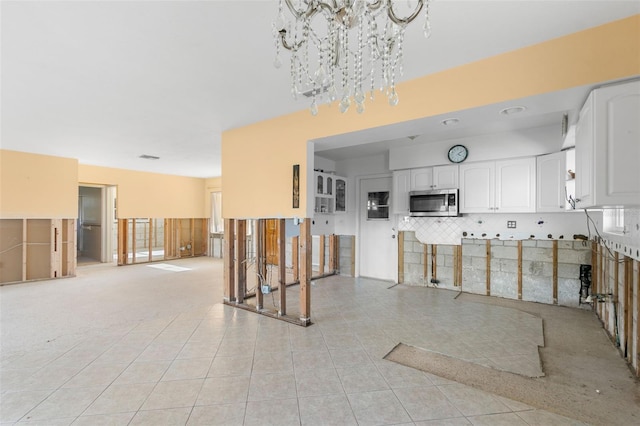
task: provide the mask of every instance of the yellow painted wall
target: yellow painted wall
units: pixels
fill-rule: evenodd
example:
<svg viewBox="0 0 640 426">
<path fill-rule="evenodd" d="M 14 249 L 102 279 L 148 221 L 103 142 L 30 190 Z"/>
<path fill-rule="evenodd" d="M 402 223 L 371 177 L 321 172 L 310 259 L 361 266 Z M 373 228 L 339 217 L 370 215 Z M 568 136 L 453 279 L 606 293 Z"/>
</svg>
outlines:
<svg viewBox="0 0 640 426">
<path fill-rule="evenodd" d="M 207 214 L 206 218 L 210 216 L 211 208 L 211 201 L 210 192 L 217 192 L 222 190 L 222 180 L 220 176 L 215 178 L 209 178 L 205 180 L 205 195 L 204 193 L 205 210 Z"/>
<path fill-rule="evenodd" d="M 0 150 L 0 218 L 76 218 L 78 209 L 78 162 L 74 159 L 33 154 L 4 150 Z"/>
<path fill-rule="evenodd" d="M 312 117 L 307 110 L 224 132 L 222 136 L 222 167 L 224 200 L 223 215 L 228 218 L 251 217 L 308 217 L 313 213 L 304 209 L 307 197 L 305 178 L 312 167 L 308 162 L 307 141 L 314 139 L 407 121 L 573 87 L 640 75 L 640 14 L 625 19 L 423 77 L 397 85 L 400 104 L 392 108 L 381 96 L 374 102 L 367 101 L 365 114 L 358 115 L 353 107 L 345 114 L 340 114 L 336 105 L 320 107 L 318 116 Z M 293 209 L 291 201 L 291 170 L 293 164 L 301 164 L 301 209 Z"/>
<path fill-rule="evenodd" d="M 117 185 L 117 213 L 119 218 L 208 218 L 208 213 L 205 208 L 205 201 L 203 195 L 205 191 L 205 179 L 144 172 L 79 164 L 78 169 L 78 181 L 83 184 Z"/>
</svg>

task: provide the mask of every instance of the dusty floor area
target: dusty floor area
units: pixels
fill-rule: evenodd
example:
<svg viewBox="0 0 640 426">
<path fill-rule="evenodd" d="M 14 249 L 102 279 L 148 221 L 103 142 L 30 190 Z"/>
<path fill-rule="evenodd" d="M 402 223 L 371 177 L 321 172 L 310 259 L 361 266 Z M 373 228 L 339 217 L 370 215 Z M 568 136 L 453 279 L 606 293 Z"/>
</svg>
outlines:
<svg viewBox="0 0 640 426">
<path fill-rule="evenodd" d="M 438 353 L 404 345 L 400 345 L 389 354 L 386 359 L 531 405 L 586 422 L 596 424 L 640 424 L 640 388 L 637 381 L 602 328 L 596 316 L 590 311 L 560 307 L 467 294 L 462 294 L 459 299 L 463 302 L 480 303 L 517 309 L 540 317 L 544 323 L 545 346 L 539 349 L 546 377 L 529 378 L 507 372 L 497 371 Z"/>
</svg>

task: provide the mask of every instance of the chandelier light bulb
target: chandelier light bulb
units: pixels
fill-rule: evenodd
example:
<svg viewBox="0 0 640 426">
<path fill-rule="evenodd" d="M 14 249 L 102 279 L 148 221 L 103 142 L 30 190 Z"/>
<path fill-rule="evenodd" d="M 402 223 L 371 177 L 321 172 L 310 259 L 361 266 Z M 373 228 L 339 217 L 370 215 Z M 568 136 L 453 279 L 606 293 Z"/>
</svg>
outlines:
<svg viewBox="0 0 640 426">
<path fill-rule="evenodd" d="M 429 0 L 279 0 L 277 16 L 273 24 L 274 39 L 276 44 L 276 58 L 273 65 L 279 69 L 282 65 L 279 56 L 280 49 L 290 52 L 291 94 L 295 98 L 301 93 L 312 97 L 311 113 L 316 116 L 319 102 L 332 102 L 336 100 L 338 91 L 343 94 L 339 106 L 340 112 L 346 112 L 351 104 L 351 97 L 355 101 L 358 113 L 364 112 L 365 92 L 370 90 L 372 101 L 374 87 L 386 92 L 390 106 L 397 105 L 396 77 L 403 74 L 403 47 L 405 31 L 409 23 L 413 22 L 424 10 L 424 36 L 431 34 Z"/>
</svg>

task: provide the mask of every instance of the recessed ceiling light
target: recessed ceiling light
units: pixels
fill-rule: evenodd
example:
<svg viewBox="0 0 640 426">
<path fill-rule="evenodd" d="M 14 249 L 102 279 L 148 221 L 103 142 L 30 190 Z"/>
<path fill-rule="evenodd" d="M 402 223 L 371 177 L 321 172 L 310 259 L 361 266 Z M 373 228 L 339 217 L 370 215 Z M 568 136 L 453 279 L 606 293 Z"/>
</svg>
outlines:
<svg viewBox="0 0 640 426">
<path fill-rule="evenodd" d="M 502 115 L 511 115 L 515 114 L 520 113 L 526 110 L 527 109 L 523 106 L 515 106 L 511 107 L 508 107 L 501 110 L 500 113 Z"/>
<path fill-rule="evenodd" d="M 442 121 L 441 122 L 442 125 L 449 126 L 458 124 L 460 120 L 456 118 L 449 118 Z"/>
<path fill-rule="evenodd" d="M 144 155 L 140 155 L 139 158 L 150 160 L 156 160 L 160 159 L 160 157 L 151 155 L 143 154 Z"/>
</svg>

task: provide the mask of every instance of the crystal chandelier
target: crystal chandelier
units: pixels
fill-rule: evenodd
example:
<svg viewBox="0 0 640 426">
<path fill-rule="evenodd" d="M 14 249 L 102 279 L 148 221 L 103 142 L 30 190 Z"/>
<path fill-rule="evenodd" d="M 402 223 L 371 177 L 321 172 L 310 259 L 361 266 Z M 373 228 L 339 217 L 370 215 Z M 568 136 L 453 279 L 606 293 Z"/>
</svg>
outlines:
<svg viewBox="0 0 640 426">
<path fill-rule="evenodd" d="M 424 10 L 424 37 L 430 36 L 429 0 L 279 0 L 278 14 L 273 26 L 276 52 L 275 67 L 281 67 L 280 53 L 283 48 L 290 52 L 291 93 L 295 99 L 300 93 L 312 98 L 310 109 L 313 115 L 317 115 L 319 102 L 340 100 L 339 107 L 344 114 L 354 100 L 358 114 L 364 111 L 365 92 L 369 92 L 372 101 L 376 88 L 385 93 L 391 106 L 398 104 L 396 88 L 397 77 L 402 74 L 403 44 L 406 27 Z M 290 19 L 285 18 L 283 2 L 291 14 Z"/>
</svg>

